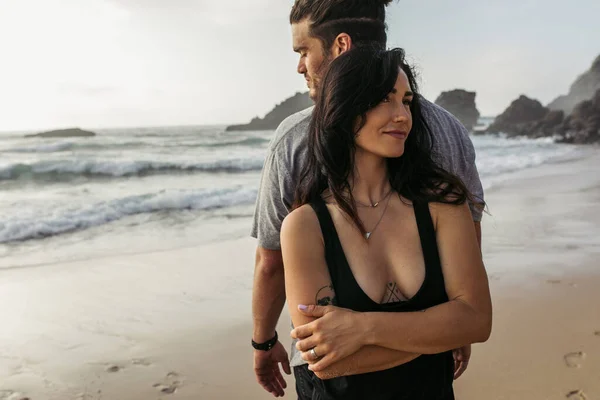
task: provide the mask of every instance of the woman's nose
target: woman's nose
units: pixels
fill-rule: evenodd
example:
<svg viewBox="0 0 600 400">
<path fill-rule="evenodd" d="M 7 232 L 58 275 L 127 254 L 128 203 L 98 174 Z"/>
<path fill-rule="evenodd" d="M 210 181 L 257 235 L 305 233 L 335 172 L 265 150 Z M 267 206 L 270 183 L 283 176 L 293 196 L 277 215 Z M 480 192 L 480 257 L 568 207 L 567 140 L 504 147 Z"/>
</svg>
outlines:
<svg viewBox="0 0 600 400">
<path fill-rule="evenodd" d="M 409 116 L 409 111 L 404 105 L 398 109 L 394 117 L 394 122 L 405 122 L 408 120 Z"/>
</svg>

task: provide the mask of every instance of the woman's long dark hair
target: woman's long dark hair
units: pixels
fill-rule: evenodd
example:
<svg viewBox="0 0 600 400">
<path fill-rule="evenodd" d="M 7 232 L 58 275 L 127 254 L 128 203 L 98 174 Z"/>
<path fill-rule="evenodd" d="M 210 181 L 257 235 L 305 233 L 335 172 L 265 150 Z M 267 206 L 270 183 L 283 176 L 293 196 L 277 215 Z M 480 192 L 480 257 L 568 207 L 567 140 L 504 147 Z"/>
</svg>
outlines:
<svg viewBox="0 0 600 400">
<path fill-rule="evenodd" d="M 296 191 L 294 208 L 315 201 L 328 188 L 340 208 L 347 213 L 364 235 L 366 231 L 358 216 L 350 185 L 354 169 L 355 135 L 364 125 L 367 112 L 381 102 L 394 88 L 400 68 L 406 73 L 411 89 L 415 94 L 410 107 L 413 120 L 412 128 L 405 144 L 404 154 L 400 157 L 387 159 L 389 181 L 393 190 L 412 202 L 438 202 L 450 204 L 461 204 L 473 198 L 460 179 L 439 167 L 432 157 L 433 137 L 421 113 L 419 94 L 413 71 L 407 63 L 403 49 L 384 50 L 374 45 L 352 49 L 333 60 L 323 80 L 310 123 L 308 144 L 309 148 L 307 164 L 302 174 Z"/>
</svg>

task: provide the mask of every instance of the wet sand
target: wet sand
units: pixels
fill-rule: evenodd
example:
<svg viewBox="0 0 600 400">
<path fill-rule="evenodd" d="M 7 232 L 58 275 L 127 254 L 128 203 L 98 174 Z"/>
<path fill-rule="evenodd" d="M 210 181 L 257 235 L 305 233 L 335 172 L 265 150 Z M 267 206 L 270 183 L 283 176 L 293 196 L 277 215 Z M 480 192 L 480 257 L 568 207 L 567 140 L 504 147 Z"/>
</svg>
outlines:
<svg viewBox="0 0 600 400">
<path fill-rule="evenodd" d="M 267 399 L 271 397 L 257 385 L 252 369 L 250 305 L 255 241 L 250 238 L 176 250 L 48 265 L 0 271 L 0 400 L 131 399 Z M 456 384 L 457 399 L 600 399 L 600 265 L 600 179 L 596 171 L 600 163 L 600 151 L 583 159 L 543 166 L 516 174 L 486 193 L 492 216 L 485 215 L 483 224 L 484 256 L 491 283 L 495 311 L 493 334 L 487 343 L 474 346 L 470 368 Z M 289 318 L 285 312 L 278 328 L 285 345 L 289 348 Z M 291 376 L 286 397 L 295 398 Z"/>
</svg>

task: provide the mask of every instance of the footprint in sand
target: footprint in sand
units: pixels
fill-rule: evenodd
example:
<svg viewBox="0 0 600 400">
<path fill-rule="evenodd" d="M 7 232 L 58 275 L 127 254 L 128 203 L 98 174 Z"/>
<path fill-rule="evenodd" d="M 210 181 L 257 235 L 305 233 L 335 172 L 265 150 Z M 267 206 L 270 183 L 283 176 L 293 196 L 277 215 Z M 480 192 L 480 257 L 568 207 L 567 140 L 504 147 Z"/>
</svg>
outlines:
<svg viewBox="0 0 600 400">
<path fill-rule="evenodd" d="M 586 400 L 588 399 L 584 392 L 581 390 L 575 390 L 568 393 L 567 392 L 566 398 L 570 400 Z"/>
<path fill-rule="evenodd" d="M 30 398 L 23 396 L 23 394 L 9 390 L 0 390 L 0 400 L 30 400 Z"/>
<path fill-rule="evenodd" d="M 9 398 L 9 396 L 12 396 L 15 392 L 8 390 L 0 390 L 0 400 L 5 400 Z"/>
<path fill-rule="evenodd" d="M 152 365 L 152 362 L 147 359 L 141 358 L 137 359 L 132 359 L 131 362 L 134 365 L 148 366 Z"/>
<path fill-rule="evenodd" d="M 168 394 L 172 394 L 176 392 L 178 388 L 180 388 L 182 384 L 182 380 L 179 375 L 175 372 L 169 372 L 166 377 L 163 383 L 158 383 L 153 385 L 156 389 L 163 393 Z"/>
<path fill-rule="evenodd" d="M 106 373 L 107 372 L 112 373 L 118 372 L 123 368 L 117 365 L 110 365 L 105 368 Z"/>
<path fill-rule="evenodd" d="M 546 280 L 546 283 L 555 285 L 564 283 L 561 281 L 563 280 L 555 279 L 550 279 Z M 568 283 L 569 286 L 572 287 L 576 288 L 577 286 L 577 284 L 575 283 Z"/>
<path fill-rule="evenodd" d="M 587 355 L 583 352 L 579 351 L 580 352 L 574 352 L 568 353 L 564 355 L 564 360 L 567 366 L 571 368 L 581 368 L 582 363 L 586 356 Z"/>
</svg>

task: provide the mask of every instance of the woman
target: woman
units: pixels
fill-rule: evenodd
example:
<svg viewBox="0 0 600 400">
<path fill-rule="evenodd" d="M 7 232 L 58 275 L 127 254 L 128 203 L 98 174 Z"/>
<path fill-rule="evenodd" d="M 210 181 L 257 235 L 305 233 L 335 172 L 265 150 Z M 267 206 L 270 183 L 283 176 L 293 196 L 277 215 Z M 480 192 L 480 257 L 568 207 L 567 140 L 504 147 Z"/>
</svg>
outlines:
<svg viewBox="0 0 600 400">
<path fill-rule="evenodd" d="M 357 48 L 335 59 L 324 79 L 309 131 L 309 160 L 297 192 L 295 208 L 284 221 L 281 234 L 287 298 L 294 327 L 292 336 L 302 339 L 296 344 L 308 364 L 295 369 L 299 399 L 454 399 L 452 386 L 454 365 L 452 350 L 473 343 L 486 341 L 491 332 L 491 303 L 488 284 L 467 202 L 472 198 L 460 180 L 439 168 L 431 159 L 432 138 L 420 113 L 419 98 L 413 73 L 405 62 L 402 50 L 385 51 L 374 48 Z M 312 305 L 324 306 L 315 313 Z"/>
</svg>

